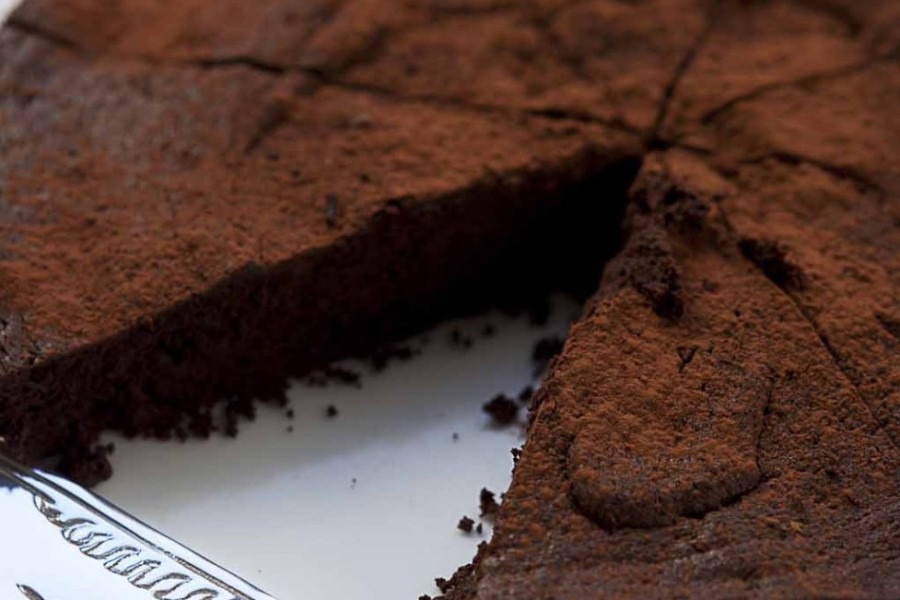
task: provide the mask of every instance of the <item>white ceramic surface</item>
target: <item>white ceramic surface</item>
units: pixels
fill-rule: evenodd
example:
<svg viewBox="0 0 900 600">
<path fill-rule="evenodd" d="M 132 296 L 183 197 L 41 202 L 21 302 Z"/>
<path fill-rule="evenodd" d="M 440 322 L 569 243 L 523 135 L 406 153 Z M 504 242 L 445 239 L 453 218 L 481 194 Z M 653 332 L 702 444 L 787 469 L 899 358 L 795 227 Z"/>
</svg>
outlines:
<svg viewBox="0 0 900 600">
<path fill-rule="evenodd" d="M 184 443 L 115 440 L 117 448 L 112 460 L 117 474 L 96 491 L 147 522 L 282 599 L 416 598 L 423 593 L 437 594 L 432 579 L 450 574 L 473 557 L 477 543 L 490 535 L 466 535 L 456 529 L 457 520 L 465 514 L 477 519 L 479 490 L 484 486 L 499 493 L 508 486 L 512 461 L 509 449 L 522 445 L 521 428 L 494 429 L 480 406 L 497 392 L 517 393 L 532 380 L 530 354 L 535 341 L 548 333 L 564 334 L 579 307 L 560 298 L 547 326 L 533 329 L 525 318 L 513 319 L 496 314 L 445 325 L 432 332 L 421 356 L 374 376 L 362 363 L 348 362 L 347 366 L 365 373 L 362 390 L 348 387 L 309 388 L 297 383 L 289 392 L 294 421 L 287 420 L 284 409 L 263 408 L 255 422 L 243 425 L 237 440 L 218 438 Z M 474 338 L 474 347 L 467 351 L 448 343 L 453 326 Z M 486 338 L 479 335 L 487 322 L 496 326 L 496 335 Z M 336 419 L 326 419 L 323 412 L 331 404 L 340 410 Z"/>
</svg>

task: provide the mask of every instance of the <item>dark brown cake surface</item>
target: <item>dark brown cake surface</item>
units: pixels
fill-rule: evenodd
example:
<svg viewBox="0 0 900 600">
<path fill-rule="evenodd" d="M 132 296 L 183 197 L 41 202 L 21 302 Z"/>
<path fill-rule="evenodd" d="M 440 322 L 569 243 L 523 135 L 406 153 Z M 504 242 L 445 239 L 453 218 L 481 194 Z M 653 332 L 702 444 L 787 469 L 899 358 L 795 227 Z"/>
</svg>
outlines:
<svg viewBox="0 0 900 600">
<path fill-rule="evenodd" d="M 234 18 L 236 37 L 250 35 L 249 23 L 223 4 L 207 3 L 183 14 L 181 3 L 26 2 L 2 32 L 2 149 L 3 207 L 0 282 L 3 322 L 0 434 L 14 453 L 29 460 L 62 455 L 64 470 L 87 481 L 105 473 L 92 448 L 102 428 L 159 436 L 210 431 L 210 405 L 229 398 L 238 413 L 252 413 L 251 397 L 279 397 L 286 377 L 412 330 L 452 307 L 460 288 L 470 287 L 541 226 L 593 185 L 587 214 L 622 213 L 621 193 L 634 172 L 641 148 L 637 134 L 590 122 L 561 122 L 520 111 L 489 110 L 406 98 L 324 81 L 317 73 L 258 66 L 260 58 L 220 40 L 213 44 L 224 57 L 177 52 L 177 40 L 157 50 L 146 45 L 175 29 L 174 40 L 207 39 L 206 24 Z M 601 254 L 607 241 L 592 228 L 589 244 Z M 93 23 L 118 23 L 108 35 Z M 63 416 L 49 420 L 40 416 L 43 409 Z M 615 232 L 616 215 L 604 228 Z M 102 472 L 90 474 L 97 458 Z"/>
<path fill-rule="evenodd" d="M 298 2 L 27 0 L 0 35 L 0 318 L 0 432 L 13 454 L 32 461 L 60 455 L 62 468 L 86 481 L 105 474 L 95 439 L 107 427 L 134 435 L 209 434 L 212 403 L 223 398 L 240 413 L 252 411 L 251 397 L 277 397 L 286 376 L 396 337 L 479 297 L 494 298 L 528 272 L 535 246 L 547 265 L 538 287 L 577 284 L 595 292 L 535 398 L 528 438 L 488 545 L 445 586 L 455 598 L 728 597 L 900 597 L 900 138 L 899 10 L 891 1 L 491 0 Z"/>
<path fill-rule="evenodd" d="M 848 273 L 887 240 L 870 231 L 878 203 L 851 183 L 812 166 L 769 163 L 742 168 L 730 181 L 693 156 L 676 151 L 649 156 L 634 191 L 635 231 L 621 257 L 609 264 L 602 288 L 573 332 L 538 396 L 535 417 L 491 541 L 469 581 L 459 584 L 460 597 L 772 597 L 895 597 L 898 591 L 897 527 L 900 504 L 900 455 L 897 445 L 897 340 L 885 326 L 885 299 L 896 293 L 896 252 L 870 271 L 865 286 Z M 678 299 L 682 314 L 676 319 L 658 316 L 646 290 L 665 289 Z M 823 193 L 863 213 L 848 220 L 820 214 Z M 790 227 L 784 215 L 786 193 L 809 203 Z M 756 221 L 768 206 L 779 215 L 785 234 Z M 831 232 L 819 219 L 861 236 L 852 242 Z M 842 268 L 826 257 L 831 251 L 847 263 Z"/>
<path fill-rule="evenodd" d="M 487 598 L 682 597 L 841 597 L 892 598 L 900 594 L 900 369 L 900 346 L 896 326 L 900 312 L 900 123 L 893 105 L 900 89 L 895 12 L 877 4 L 775 2 L 723 4 L 677 87 L 660 137 L 687 148 L 649 154 L 630 194 L 630 238 L 621 254 L 608 265 L 599 291 L 574 329 L 539 394 L 528 438 L 490 544 L 453 582 L 450 596 Z"/>
</svg>

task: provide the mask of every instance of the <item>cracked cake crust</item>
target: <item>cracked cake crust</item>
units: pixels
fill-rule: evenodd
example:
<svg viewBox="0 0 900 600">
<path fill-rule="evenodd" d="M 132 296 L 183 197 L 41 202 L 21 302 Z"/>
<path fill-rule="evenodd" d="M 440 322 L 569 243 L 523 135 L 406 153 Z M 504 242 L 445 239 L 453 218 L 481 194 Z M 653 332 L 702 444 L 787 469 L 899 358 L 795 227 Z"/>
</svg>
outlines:
<svg viewBox="0 0 900 600">
<path fill-rule="evenodd" d="M 893 107 L 900 88 L 897 4 L 889 1 L 504 0 L 370 1 L 165 2 L 160 0 L 27 0 L 1 33 L 0 229 L 0 431 L 10 451 L 32 462 L 61 454 L 63 470 L 87 482 L 109 474 L 95 440 L 108 427 L 133 435 L 209 434 L 211 405 L 225 396 L 238 413 L 250 413 L 252 396 L 278 398 L 284 377 L 414 330 L 464 304 L 573 284 L 591 298 L 532 404 L 528 438 L 496 521 L 493 539 L 441 589 L 451 598 L 504 598 L 825 596 L 890 598 L 900 595 L 900 219 L 900 122 Z M 524 291 L 513 284 L 532 240 L 542 240 L 543 272 L 565 274 Z M 283 330 L 298 332 L 278 350 L 250 357 Z M 395 259 L 414 251 L 425 270 Z M 483 287 L 496 273 L 510 271 L 497 289 Z M 35 417 L 49 408 L 66 416 L 50 422 Z"/>
</svg>

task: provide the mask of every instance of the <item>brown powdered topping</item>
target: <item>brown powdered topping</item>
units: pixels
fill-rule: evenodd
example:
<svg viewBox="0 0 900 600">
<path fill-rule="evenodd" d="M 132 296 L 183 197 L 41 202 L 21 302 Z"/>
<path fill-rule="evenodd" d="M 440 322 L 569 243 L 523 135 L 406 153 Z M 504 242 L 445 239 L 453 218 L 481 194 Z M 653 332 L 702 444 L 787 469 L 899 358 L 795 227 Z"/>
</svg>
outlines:
<svg viewBox="0 0 900 600">
<path fill-rule="evenodd" d="M 0 35 L 0 121 L 0 431 L 9 452 L 26 461 L 61 455 L 62 469 L 86 482 L 109 475 L 105 452 L 95 445 L 102 429 L 162 437 L 236 430 L 237 418 L 253 415 L 253 397 L 278 401 L 286 379 L 394 341 L 465 308 L 517 298 L 545 321 L 539 297 L 558 286 L 592 297 L 532 402 L 532 421 L 490 543 L 440 588 L 453 598 L 824 596 L 894 598 L 900 589 L 900 333 L 900 125 L 895 107 L 900 90 L 900 15 L 895 1 L 565 0 L 415 2 L 352 0 L 59 1 L 27 0 Z M 223 426 L 212 422 L 211 406 L 224 398 L 230 418 Z"/>
</svg>

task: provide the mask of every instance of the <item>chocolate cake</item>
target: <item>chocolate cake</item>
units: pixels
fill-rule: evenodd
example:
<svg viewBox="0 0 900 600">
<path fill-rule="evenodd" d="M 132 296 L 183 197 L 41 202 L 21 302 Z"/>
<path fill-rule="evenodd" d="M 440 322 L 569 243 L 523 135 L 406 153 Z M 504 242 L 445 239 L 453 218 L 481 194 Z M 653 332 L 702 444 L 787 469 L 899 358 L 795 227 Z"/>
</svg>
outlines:
<svg viewBox="0 0 900 600">
<path fill-rule="evenodd" d="M 589 299 L 532 403 L 527 441 L 496 517 L 493 538 L 441 588 L 450 598 L 723 597 L 900 597 L 900 197 L 900 8 L 889 0 L 303 0 L 25 0 L 0 33 L 0 431 L 4 451 L 90 483 L 110 474 L 98 436 L 103 430 L 165 438 L 227 430 L 213 416 L 220 401 L 232 417 L 252 414 L 254 400 L 279 401 L 286 377 L 310 373 L 343 356 L 369 353 L 441 319 L 493 305 L 522 305 L 555 289 Z"/>
</svg>

